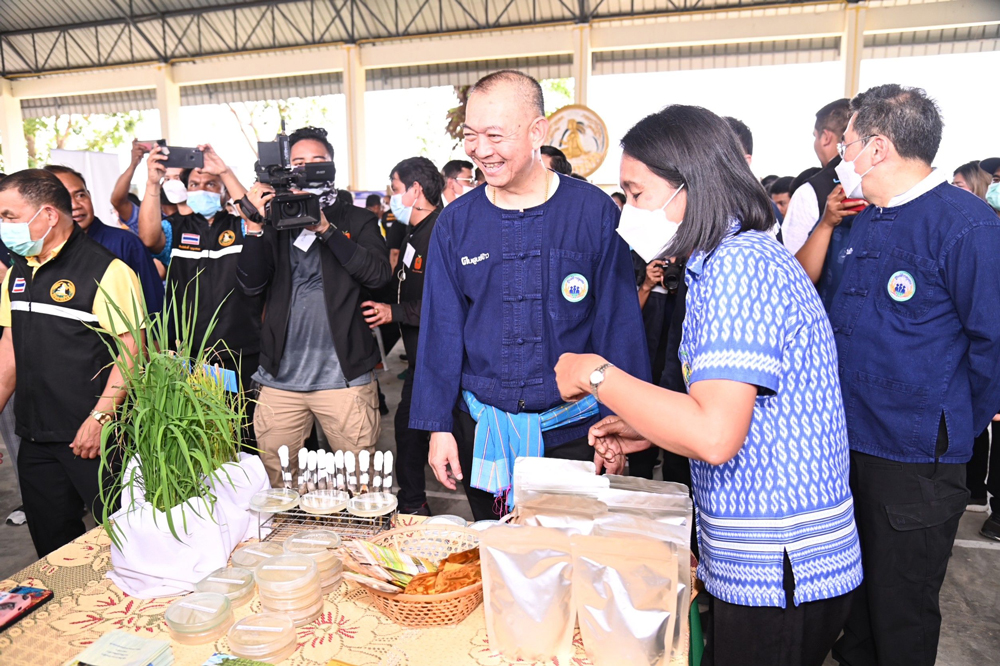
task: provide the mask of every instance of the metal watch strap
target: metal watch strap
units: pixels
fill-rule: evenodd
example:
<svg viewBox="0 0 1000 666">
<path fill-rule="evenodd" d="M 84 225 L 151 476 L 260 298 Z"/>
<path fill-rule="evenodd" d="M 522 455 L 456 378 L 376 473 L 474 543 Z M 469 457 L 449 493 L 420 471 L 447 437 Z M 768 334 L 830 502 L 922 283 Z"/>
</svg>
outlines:
<svg viewBox="0 0 1000 666">
<path fill-rule="evenodd" d="M 598 394 L 599 387 L 605 378 L 604 374 L 607 369 L 615 366 L 608 361 L 592 371 L 591 376 L 595 373 L 602 372 L 602 379 L 600 383 L 595 383 L 591 380 L 590 381 L 592 392 L 596 400 L 600 403 L 601 401 Z"/>
</svg>

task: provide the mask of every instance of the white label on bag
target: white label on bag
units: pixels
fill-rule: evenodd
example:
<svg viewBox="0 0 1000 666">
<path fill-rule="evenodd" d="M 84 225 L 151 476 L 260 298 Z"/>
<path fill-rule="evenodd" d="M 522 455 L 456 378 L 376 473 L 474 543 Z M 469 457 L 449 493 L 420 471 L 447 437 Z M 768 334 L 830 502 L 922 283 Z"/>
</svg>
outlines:
<svg viewBox="0 0 1000 666">
<path fill-rule="evenodd" d="M 285 631 L 285 628 L 280 627 L 266 626 L 238 625 L 235 629 L 242 630 L 249 630 L 271 632 L 275 633 Z"/>
<path fill-rule="evenodd" d="M 208 581 L 230 585 L 241 585 L 245 582 L 241 580 L 230 579 L 217 577 L 208 577 L 207 579 Z"/>
<path fill-rule="evenodd" d="M 299 571 L 306 570 L 309 568 L 305 566 L 293 566 L 271 565 L 264 565 L 262 568 L 265 570 L 276 570 Z"/>
<path fill-rule="evenodd" d="M 403 262 L 406 267 L 410 268 L 413 259 L 415 255 L 415 248 L 411 245 L 407 245 L 407 248 L 405 252 Z"/>
<path fill-rule="evenodd" d="M 187 602 L 179 602 L 177 605 L 181 607 L 199 611 L 207 613 L 216 613 L 218 609 L 211 608 L 198 605 Z"/>
<path fill-rule="evenodd" d="M 294 246 L 304 252 L 306 252 L 316 240 L 317 236 L 315 232 L 303 229 L 294 242 Z"/>
</svg>

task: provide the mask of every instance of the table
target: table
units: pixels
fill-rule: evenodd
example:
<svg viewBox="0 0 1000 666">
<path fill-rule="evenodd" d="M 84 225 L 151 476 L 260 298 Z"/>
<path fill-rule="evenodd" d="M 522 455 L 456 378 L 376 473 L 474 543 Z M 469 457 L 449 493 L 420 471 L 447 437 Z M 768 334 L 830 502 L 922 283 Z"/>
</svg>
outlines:
<svg viewBox="0 0 1000 666">
<path fill-rule="evenodd" d="M 22 666 L 61 666 L 104 633 L 119 629 L 150 638 L 170 640 L 163 614 L 174 598 L 144 600 L 127 596 L 104 576 L 110 566 L 110 540 L 101 528 L 96 528 L 0 583 L 0 589 L 7 590 L 17 585 L 35 585 L 53 590 L 54 599 L 0 635 L 0 663 Z M 357 666 L 435 666 L 450 665 L 501 666 L 511 663 L 489 649 L 482 605 L 458 626 L 429 629 L 408 629 L 392 623 L 372 605 L 365 591 L 344 581 L 339 588 L 326 596 L 323 612 L 317 622 L 298 628 L 299 650 L 282 664 L 290 666 L 324 666 L 333 658 Z M 215 652 L 230 652 L 227 638 L 197 647 L 172 644 L 176 666 L 199 666 Z M 577 633 L 574 643 L 576 653 L 569 666 L 590 666 Z M 257 596 L 248 604 L 233 610 L 237 619 L 262 610 Z M 686 656 L 675 660 L 674 664 L 687 664 Z M 555 662 L 538 662 L 538 666 L 555 666 Z"/>
</svg>

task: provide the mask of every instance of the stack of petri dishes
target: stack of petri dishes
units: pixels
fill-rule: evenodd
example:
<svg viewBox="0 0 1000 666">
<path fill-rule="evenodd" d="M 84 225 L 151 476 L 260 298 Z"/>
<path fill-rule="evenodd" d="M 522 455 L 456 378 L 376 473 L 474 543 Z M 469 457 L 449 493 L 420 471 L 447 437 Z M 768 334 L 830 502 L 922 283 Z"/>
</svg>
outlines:
<svg viewBox="0 0 1000 666">
<path fill-rule="evenodd" d="M 181 644 L 196 645 L 213 642 L 221 638 L 233 624 L 233 614 L 230 602 L 226 595 L 217 593 L 195 593 L 172 602 L 166 611 L 164 616 L 172 639 Z"/>
<path fill-rule="evenodd" d="M 255 569 L 255 577 L 262 607 L 266 611 L 283 613 L 291 618 L 296 627 L 302 626 L 315 620 L 322 613 L 323 602 L 318 565 L 312 557 L 296 554 L 286 554 L 263 560 Z"/>
<path fill-rule="evenodd" d="M 286 615 L 279 613 L 262 613 L 248 616 L 240 620 L 229 630 L 228 637 L 231 650 L 235 656 L 267 663 L 276 664 L 290 657 L 296 649 L 296 631 L 292 619 Z"/>
<path fill-rule="evenodd" d="M 259 563 L 268 558 L 280 555 L 284 552 L 281 545 L 273 542 L 260 542 L 258 543 L 250 543 L 234 551 L 231 556 L 231 562 L 234 567 L 243 568 L 253 571 Z"/>
<path fill-rule="evenodd" d="M 297 533 L 287 538 L 284 542 L 284 551 L 288 554 L 295 554 L 308 556 L 315 560 L 319 571 L 323 593 L 328 593 L 342 581 L 343 567 L 342 560 L 336 555 L 335 550 L 341 546 L 340 536 L 334 532 L 325 530 L 311 530 Z"/>
<path fill-rule="evenodd" d="M 213 572 L 196 584 L 196 591 L 201 592 L 223 594 L 228 597 L 233 608 L 241 607 L 252 599 L 255 589 L 255 583 L 252 571 L 244 568 L 235 568 L 224 567 Z"/>
</svg>

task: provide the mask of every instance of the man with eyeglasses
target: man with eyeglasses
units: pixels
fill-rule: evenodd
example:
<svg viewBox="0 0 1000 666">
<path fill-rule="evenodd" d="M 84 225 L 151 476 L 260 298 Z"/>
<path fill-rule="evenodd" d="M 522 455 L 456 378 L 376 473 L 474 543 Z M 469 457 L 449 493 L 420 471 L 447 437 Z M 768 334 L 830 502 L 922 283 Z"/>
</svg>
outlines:
<svg viewBox="0 0 1000 666">
<path fill-rule="evenodd" d="M 445 164 L 441 172 L 445 182 L 442 192 L 442 206 L 447 206 L 461 196 L 473 190 L 477 184 L 473 174 L 474 165 L 466 160 L 452 160 Z"/>
<path fill-rule="evenodd" d="M 872 205 L 856 216 L 845 255 L 842 280 L 829 312 L 836 343 L 850 450 L 850 481 L 866 579 L 856 591 L 851 615 L 832 654 L 841 665 L 930 666 L 935 663 L 941 620 L 939 594 L 959 523 L 967 505 L 966 468 L 975 435 L 983 431 L 1000 409 L 1000 332 L 995 306 L 1000 300 L 1000 220 L 980 198 L 948 184 L 948 173 L 931 167 L 941 140 L 943 124 L 937 105 L 922 90 L 891 84 L 870 89 L 851 100 L 852 117 L 844 134 L 843 160 L 835 169 L 847 197 L 867 199 Z"/>
</svg>

